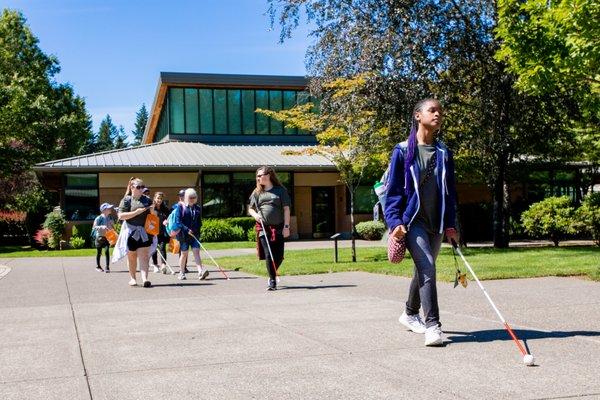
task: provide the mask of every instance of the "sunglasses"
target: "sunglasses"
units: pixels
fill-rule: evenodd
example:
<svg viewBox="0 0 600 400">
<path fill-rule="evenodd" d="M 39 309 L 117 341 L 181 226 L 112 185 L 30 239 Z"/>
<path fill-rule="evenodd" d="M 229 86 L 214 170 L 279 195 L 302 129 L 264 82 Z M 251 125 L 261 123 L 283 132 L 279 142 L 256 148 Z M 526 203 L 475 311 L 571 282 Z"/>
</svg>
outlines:
<svg viewBox="0 0 600 400">
<path fill-rule="evenodd" d="M 145 189 L 145 185 L 133 185 L 132 188 L 140 190 L 141 189 Z"/>
<path fill-rule="evenodd" d="M 190 200 L 195 199 L 197 199 L 197 197 L 195 196 L 190 196 L 189 198 Z"/>
<path fill-rule="evenodd" d="M 263 176 L 270 175 L 267 173 L 263 173 L 265 174 L 257 174 L 256 177 L 259 178 Z"/>
</svg>

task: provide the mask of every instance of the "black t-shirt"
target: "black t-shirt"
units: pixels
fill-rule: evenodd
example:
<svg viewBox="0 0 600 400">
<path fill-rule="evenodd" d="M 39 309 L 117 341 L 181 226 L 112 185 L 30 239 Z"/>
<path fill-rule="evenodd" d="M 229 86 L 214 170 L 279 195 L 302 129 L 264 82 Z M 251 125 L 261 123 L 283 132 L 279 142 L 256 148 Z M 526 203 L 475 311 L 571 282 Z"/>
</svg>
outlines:
<svg viewBox="0 0 600 400">
<path fill-rule="evenodd" d="M 148 196 L 142 195 L 139 199 L 135 199 L 131 196 L 125 196 L 121 201 L 119 205 L 119 212 L 127 212 L 134 211 L 140 208 L 146 208 L 152 205 L 152 200 Z M 135 226 L 144 226 L 149 210 L 147 210 L 141 214 L 127 220 L 127 224 Z"/>
<path fill-rule="evenodd" d="M 274 186 L 269 190 L 265 190 L 259 194 L 253 193 L 250 197 L 250 207 L 257 211 L 263 218 L 266 225 L 280 225 L 284 223 L 284 217 L 283 208 L 286 206 L 290 207 L 290 198 L 286 188 L 282 186 Z"/>
</svg>

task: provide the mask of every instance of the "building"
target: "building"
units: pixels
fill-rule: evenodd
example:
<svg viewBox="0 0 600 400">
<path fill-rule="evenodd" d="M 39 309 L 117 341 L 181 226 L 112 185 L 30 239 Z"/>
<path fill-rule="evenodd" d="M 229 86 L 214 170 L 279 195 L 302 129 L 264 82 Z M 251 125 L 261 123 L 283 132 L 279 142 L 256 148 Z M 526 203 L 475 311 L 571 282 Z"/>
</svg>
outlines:
<svg viewBox="0 0 600 400">
<path fill-rule="evenodd" d="M 160 76 L 148 122 L 141 146 L 86 155 L 36 164 L 35 169 L 47 190 L 54 191 L 68 219 L 76 223 L 86 223 L 94 218 L 101 202 L 119 203 L 129 178 L 133 176 L 142 178 L 152 191 L 163 191 L 171 205 L 177 198 L 177 193 L 181 188 L 194 187 L 200 193 L 205 218 L 245 216 L 247 199 L 255 186 L 255 170 L 262 165 L 273 165 L 292 198 L 292 236 L 302 238 L 325 237 L 334 233 L 351 231 L 346 191 L 333 164 L 324 157 L 297 154 L 303 149 L 316 143 L 313 133 L 291 128 L 254 111 L 259 108 L 273 110 L 287 109 L 312 100 L 306 90 L 308 82 L 304 77 L 175 73 L 162 72 Z M 356 202 L 357 221 L 370 219 L 375 198 L 370 183 L 359 189 Z"/>
</svg>

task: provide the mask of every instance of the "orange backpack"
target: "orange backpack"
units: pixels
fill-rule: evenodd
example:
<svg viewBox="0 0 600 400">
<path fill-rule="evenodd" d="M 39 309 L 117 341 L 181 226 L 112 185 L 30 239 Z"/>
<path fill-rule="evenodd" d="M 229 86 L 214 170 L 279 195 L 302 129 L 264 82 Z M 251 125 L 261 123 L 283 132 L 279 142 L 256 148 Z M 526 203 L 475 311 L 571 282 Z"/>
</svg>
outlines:
<svg viewBox="0 0 600 400">
<path fill-rule="evenodd" d="M 146 231 L 149 235 L 153 235 L 155 236 L 159 234 L 160 230 L 160 222 L 159 217 L 151 213 L 149 213 L 146 218 L 145 224 L 144 227 Z"/>
</svg>

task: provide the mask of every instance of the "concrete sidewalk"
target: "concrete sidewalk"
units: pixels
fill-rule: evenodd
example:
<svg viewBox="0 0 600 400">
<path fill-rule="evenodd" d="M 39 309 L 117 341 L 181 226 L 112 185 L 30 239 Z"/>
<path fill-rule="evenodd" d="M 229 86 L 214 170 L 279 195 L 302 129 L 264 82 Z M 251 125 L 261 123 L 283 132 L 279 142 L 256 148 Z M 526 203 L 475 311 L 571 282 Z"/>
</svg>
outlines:
<svg viewBox="0 0 600 400">
<path fill-rule="evenodd" d="M 600 284 L 575 278 L 552 278 L 485 281 L 487 290 L 538 361 L 538 367 L 523 367 L 519 352 L 500 324 L 474 282 L 466 289 L 442 282 L 438 287 L 443 328 L 447 335 L 444 348 L 424 348 L 423 336 L 407 332 L 397 322 L 408 286 L 409 279 L 363 273 L 345 273 L 282 278 L 281 291 L 265 292 L 265 279 L 233 271 L 228 282 L 214 270 L 207 281 L 177 281 L 174 276 L 151 274 L 154 288 L 128 288 L 124 262 L 114 266 L 111 275 L 94 272 L 92 261 L 79 258 L 40 258 L 32 259 L 0 259 L 6 273 L 0 280 L 0 399 L 341 399 L 515 399 L 600 398 Z"/>
</svg>

